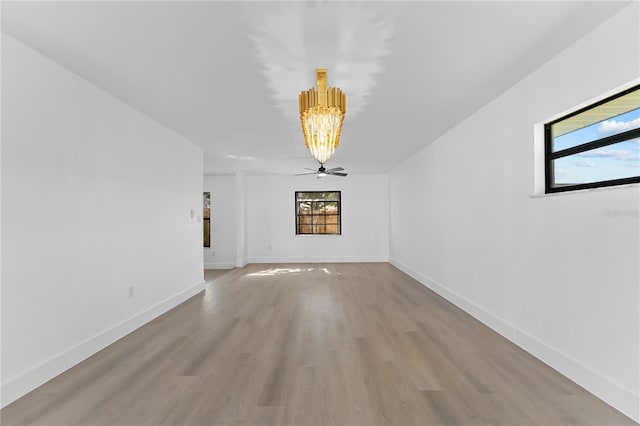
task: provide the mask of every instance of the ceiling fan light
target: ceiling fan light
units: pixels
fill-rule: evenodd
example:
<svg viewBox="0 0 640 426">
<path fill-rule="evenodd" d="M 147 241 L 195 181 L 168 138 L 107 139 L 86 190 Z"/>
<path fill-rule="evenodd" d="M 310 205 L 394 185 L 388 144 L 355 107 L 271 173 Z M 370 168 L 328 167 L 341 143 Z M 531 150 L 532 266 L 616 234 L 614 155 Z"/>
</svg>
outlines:
<svg viewBox="0 0 640 426">
<path fill-rule="evenodd" d="M 317 91 L 314 87 L 299 94 L 299 105 L 300 117 L 306 146 L 315 158 L 323 165 L 328 160 L 338 146 L 342 126 L 346 109 L 346 96 L 340 88 L 332 87 L 326 88 L 326 68 L 317 68 Z"/>
</svg>

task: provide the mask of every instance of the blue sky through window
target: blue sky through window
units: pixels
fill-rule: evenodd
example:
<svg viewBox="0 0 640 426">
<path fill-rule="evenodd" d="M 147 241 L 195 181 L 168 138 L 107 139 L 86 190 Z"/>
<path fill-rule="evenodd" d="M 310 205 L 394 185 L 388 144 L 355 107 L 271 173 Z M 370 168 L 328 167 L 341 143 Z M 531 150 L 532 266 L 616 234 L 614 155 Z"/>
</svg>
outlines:
<svg viewBox="0 0 640 426">
<path fill-rule="evenodd" d="M 640 176 L 640 138 L 637 138 L 554 160 L 553 164 L 556 184 L 564 184 L 585 183 Z M 554 139 L 554 152 L 586 143 L 598 139 L 620 133 L 640 127 L 640 108 L 563 135 Z"/>
</svg>

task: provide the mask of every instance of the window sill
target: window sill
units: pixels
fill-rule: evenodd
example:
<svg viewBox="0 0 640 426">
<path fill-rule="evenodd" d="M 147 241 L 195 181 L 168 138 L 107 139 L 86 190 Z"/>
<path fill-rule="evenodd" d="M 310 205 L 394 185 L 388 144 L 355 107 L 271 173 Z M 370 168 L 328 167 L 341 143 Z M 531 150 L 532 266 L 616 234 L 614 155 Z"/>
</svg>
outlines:
<svg viewBox="0 0 640 426">
<path fill-rule="evenodd" d="M 533 194 L 528 197 L 531 198 L 545 198 L 550 197 L 563 196 L 575 194 L 581 194 L 594 192 L 609 191 L 621 190 L 625 189 L 634 188 L 640 189 L 640 183 L 632 183 L 630 184 L 620 185 L 595 188 L 583 189 L 560 192 L 551 193 Z"/>
</svg>

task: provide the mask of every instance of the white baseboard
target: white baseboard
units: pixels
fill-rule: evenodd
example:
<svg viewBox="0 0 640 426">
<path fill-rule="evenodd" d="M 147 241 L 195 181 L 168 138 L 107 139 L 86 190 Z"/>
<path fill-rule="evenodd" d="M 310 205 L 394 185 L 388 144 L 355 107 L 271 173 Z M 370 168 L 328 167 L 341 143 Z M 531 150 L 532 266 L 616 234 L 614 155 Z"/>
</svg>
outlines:
<svg viewBox="0 0 640 426">
<path fill-rule="evenodd" d="M 389 261 L 388 257 L 356 257 L 352 256 L 350 257 L 259 257 L 249 258 L 249 263 L 368 263 L 387 262 Z"/>
<path fill-rule="evenodd" d="M 92 337 L 65 351 L 37 365 L 29 370 L 2 383 L 1 388 L 2 401 L 0 406 L 4 407 L 29 392 L 113 343 L 162 314 L 204 290 L 205 281 L 201 281 L 197 284 L 170 297 Z"/>
<path fill-rule="evenodd" d="M 204 269 L 207 270 L 232 269 L 237 266 L 233 263 L 204 263 Z"/>
<path fill-rule="evenodd" d="M 389 259 L 391 264 L 477 319 L 565 376 L 635 421 L 640 423 L 640 396 L 629 389 L 617 383 L 548 344 L 539 340 L 516 326 L 496 316 L 464 297 L 448 289 L 443 285 L 394 259 Z"/>
</svg>

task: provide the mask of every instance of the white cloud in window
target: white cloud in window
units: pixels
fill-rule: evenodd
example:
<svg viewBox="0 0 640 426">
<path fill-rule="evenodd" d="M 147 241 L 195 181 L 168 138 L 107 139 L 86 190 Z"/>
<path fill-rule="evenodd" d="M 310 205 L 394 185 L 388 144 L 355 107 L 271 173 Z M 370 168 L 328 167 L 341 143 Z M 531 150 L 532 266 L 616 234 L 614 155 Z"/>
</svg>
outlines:
<svg viewBox="0 0 640 426">
<path fill-rule="evenodd" d="M 579 167 L 595 167 L 596 165 L 596 163 L 590 160 L 579 160 L 574 162 L 574 164 Z"/>
<path fill-rule="evenodd" d="M 560 176 L 565 176 L 570 175 L 570 172 L 568 170 L 564 169 L 561 169 L 559 168 L 554 171 L 555 175 Z"/>
<path fill-rule="evenodd" d="M 579 154 L 577 155 L 581 157 L 594 158 L 614 158 L 620 160 L 628 160 L 632 161 L 640 159 L 640 155 L 627 150 L 609 149 L 604 148 Z"/>
<path fill-rule="evenodd" d="M 629 121 L 618 121 L 614 119 L 610 120 L 606 120 L 601 123 L 598 127 L 598 132 L 605 134 L 612 134 L 619 133 L 630 130 L 640 127 L 640 117 Z"/>
</svg>

